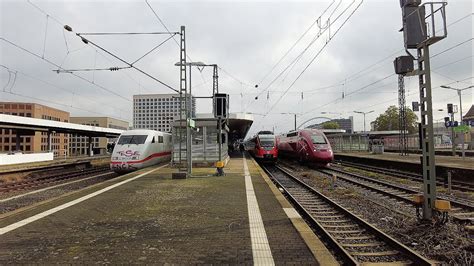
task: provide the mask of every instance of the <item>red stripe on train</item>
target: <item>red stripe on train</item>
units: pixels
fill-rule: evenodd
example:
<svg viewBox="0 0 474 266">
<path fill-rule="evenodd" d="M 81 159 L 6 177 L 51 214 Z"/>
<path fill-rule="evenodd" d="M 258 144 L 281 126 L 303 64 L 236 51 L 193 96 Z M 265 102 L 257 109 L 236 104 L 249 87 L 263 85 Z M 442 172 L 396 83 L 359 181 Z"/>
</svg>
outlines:
<svg viewBox="0 0 474 266">
<path fill-rule="evenodd" d="M 131 164 L 141 163 L 156 157 L 166 156 L 167 155 L 171 155 L 171 151 L 166 151 L 168 152 L 155 153 L 141 160 L 135 161 L 129 161 L 117 162 L 111 161 L 111 164 L 120 164 L 124 163 Z"/>
</svg>

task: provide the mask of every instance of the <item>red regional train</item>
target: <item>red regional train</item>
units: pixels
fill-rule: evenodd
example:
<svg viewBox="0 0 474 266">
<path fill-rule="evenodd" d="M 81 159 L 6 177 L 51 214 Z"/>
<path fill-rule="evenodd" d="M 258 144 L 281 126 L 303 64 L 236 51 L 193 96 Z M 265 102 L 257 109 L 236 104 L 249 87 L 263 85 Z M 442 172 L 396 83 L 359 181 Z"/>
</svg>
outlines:
<svg viewBox="0 0 474 266">
<path fill-rule="evenodd" d="M 255 136 L 249 140 L 248 139 L 247 145 L 248 149 L 251 154 L 257 161 L 275 163 L 278 158 L 278 150 L 277 145 L 276 138 L 273 132 L 267 131 L 261 131 Z"/>
<path fill-rule="evenodd" d="M 320 166 L 326 166 L 334 160 L 333 152 L 329 142 L 325 135 L 322 131 L 315 129 L 301 129 L 303 130 L 292 131 L 279 136 L 278 141 L 278 148 L 280 155 L 297 159 L 302 163 L 308 162 L 309 163 L 313 163 Z"/>
</svg>

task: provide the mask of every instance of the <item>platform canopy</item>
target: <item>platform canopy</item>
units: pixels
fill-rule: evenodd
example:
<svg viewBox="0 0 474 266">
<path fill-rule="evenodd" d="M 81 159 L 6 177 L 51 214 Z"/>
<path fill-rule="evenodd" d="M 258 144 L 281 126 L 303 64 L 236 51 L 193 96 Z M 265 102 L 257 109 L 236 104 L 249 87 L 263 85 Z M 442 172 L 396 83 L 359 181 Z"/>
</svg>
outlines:
<svg viewBox="0 0 474 266">
<path fill-rule="evenodd" d="M 11 129 L 20 131 L 24 132 L 45 131 L 53 131 L 57 133 L 65 133 L 96 137 L 117 137 L 124 131 L 117 129 L 100 127 L 77 124 L 57 121 L 26 117 L 10 115 L 0 114 L 0 128 Z"/>
<path fill-rule="evenodd" d="M 252 114 L 244 113 L 231 113 L 230 112 L 228 121 L 229 133 L 229 143 L 232 143 L 240 139 L 244 139 L 250 128 L 253 122 L 253 116 Z"/>
</svg>

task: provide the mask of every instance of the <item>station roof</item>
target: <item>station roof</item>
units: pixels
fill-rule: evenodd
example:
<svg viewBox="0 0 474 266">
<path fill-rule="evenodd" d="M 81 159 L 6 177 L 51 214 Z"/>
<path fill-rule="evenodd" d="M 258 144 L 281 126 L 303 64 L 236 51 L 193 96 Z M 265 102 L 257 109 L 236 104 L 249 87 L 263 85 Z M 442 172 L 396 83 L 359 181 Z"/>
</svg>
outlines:
<svg viewBox="0 0 474 266">
<path fill-rule="evenodd" d="M 229 134 L 231 138 L 231 141 L 239 139 L 244 139 L 246 136 L 250 128 L 253 123 L 253 116 L 252 114 L 244 113 L 232 113 L 230 114 L 229 115 Z"/>
<path fill-rule="evenodd" d="M 335 134 L 346 133 L 346 130 L 344 129 L 320 129 L 320 131 L 321 131 L 325 134 Z"/>
<path fill-rule="evenodd" d="M 234 141 L 240 139 L 244 139 L 250 128 L 253 122 L 253 115 L 246 113 L 230 113 L 229 115 L 227 128 L 228 127 L 230 141 Z M 196 117 L 192 119 L 195 120 L 197 125 L 207 126 L 211 125 L 215 125 L 217 119 L 216 119 L 212 113 L 201 113 L 196 115 Z M 175 120 L 172 125 L 179 128 L 179 120 L 175 116 Z"/>
<path fill-rule="evenodd" d="M 86 136 L 101 137 L 117 137 L 124 131 L 117 129 L 100 127 L 77 124 L 57 121 L 33 118 L 19 116 L 0 114 L 0 128 L 4 128 L 17 130 L 32 131 L 54 131 L 57 133 L 64 133 L 77 134 Z"/>
</svg>

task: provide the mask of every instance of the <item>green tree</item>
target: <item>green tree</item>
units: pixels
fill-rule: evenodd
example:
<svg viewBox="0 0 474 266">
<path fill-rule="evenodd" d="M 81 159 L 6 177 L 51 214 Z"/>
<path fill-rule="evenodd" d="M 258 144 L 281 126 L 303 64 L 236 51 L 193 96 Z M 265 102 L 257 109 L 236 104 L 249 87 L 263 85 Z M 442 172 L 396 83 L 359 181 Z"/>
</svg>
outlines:
<svg viewBox="0 0 474 266">
<path fill-rule="evenodd" d="M 387 110 L 384 113 L 379 115 L 374 122 L 374 126 L 375 130 L 379 131 L 392 130 L 399 130 L 399 111 L 398 107 L 394 106 L 389 106 Z M 411 109 L 407 108 L 406 110 L 407 118 L 407 124 L 409 134 L 417 132 L 417 121 L 418 117 L 416 115 Z"/>
<path fill-rule="evenodd" d="M 322 123 L 322 128 L 325 129 L 339 129 L 340 127 L 340 125 L 336 122 L 331 121 L 327 121 L 327 122 Z"/>
</svg>

